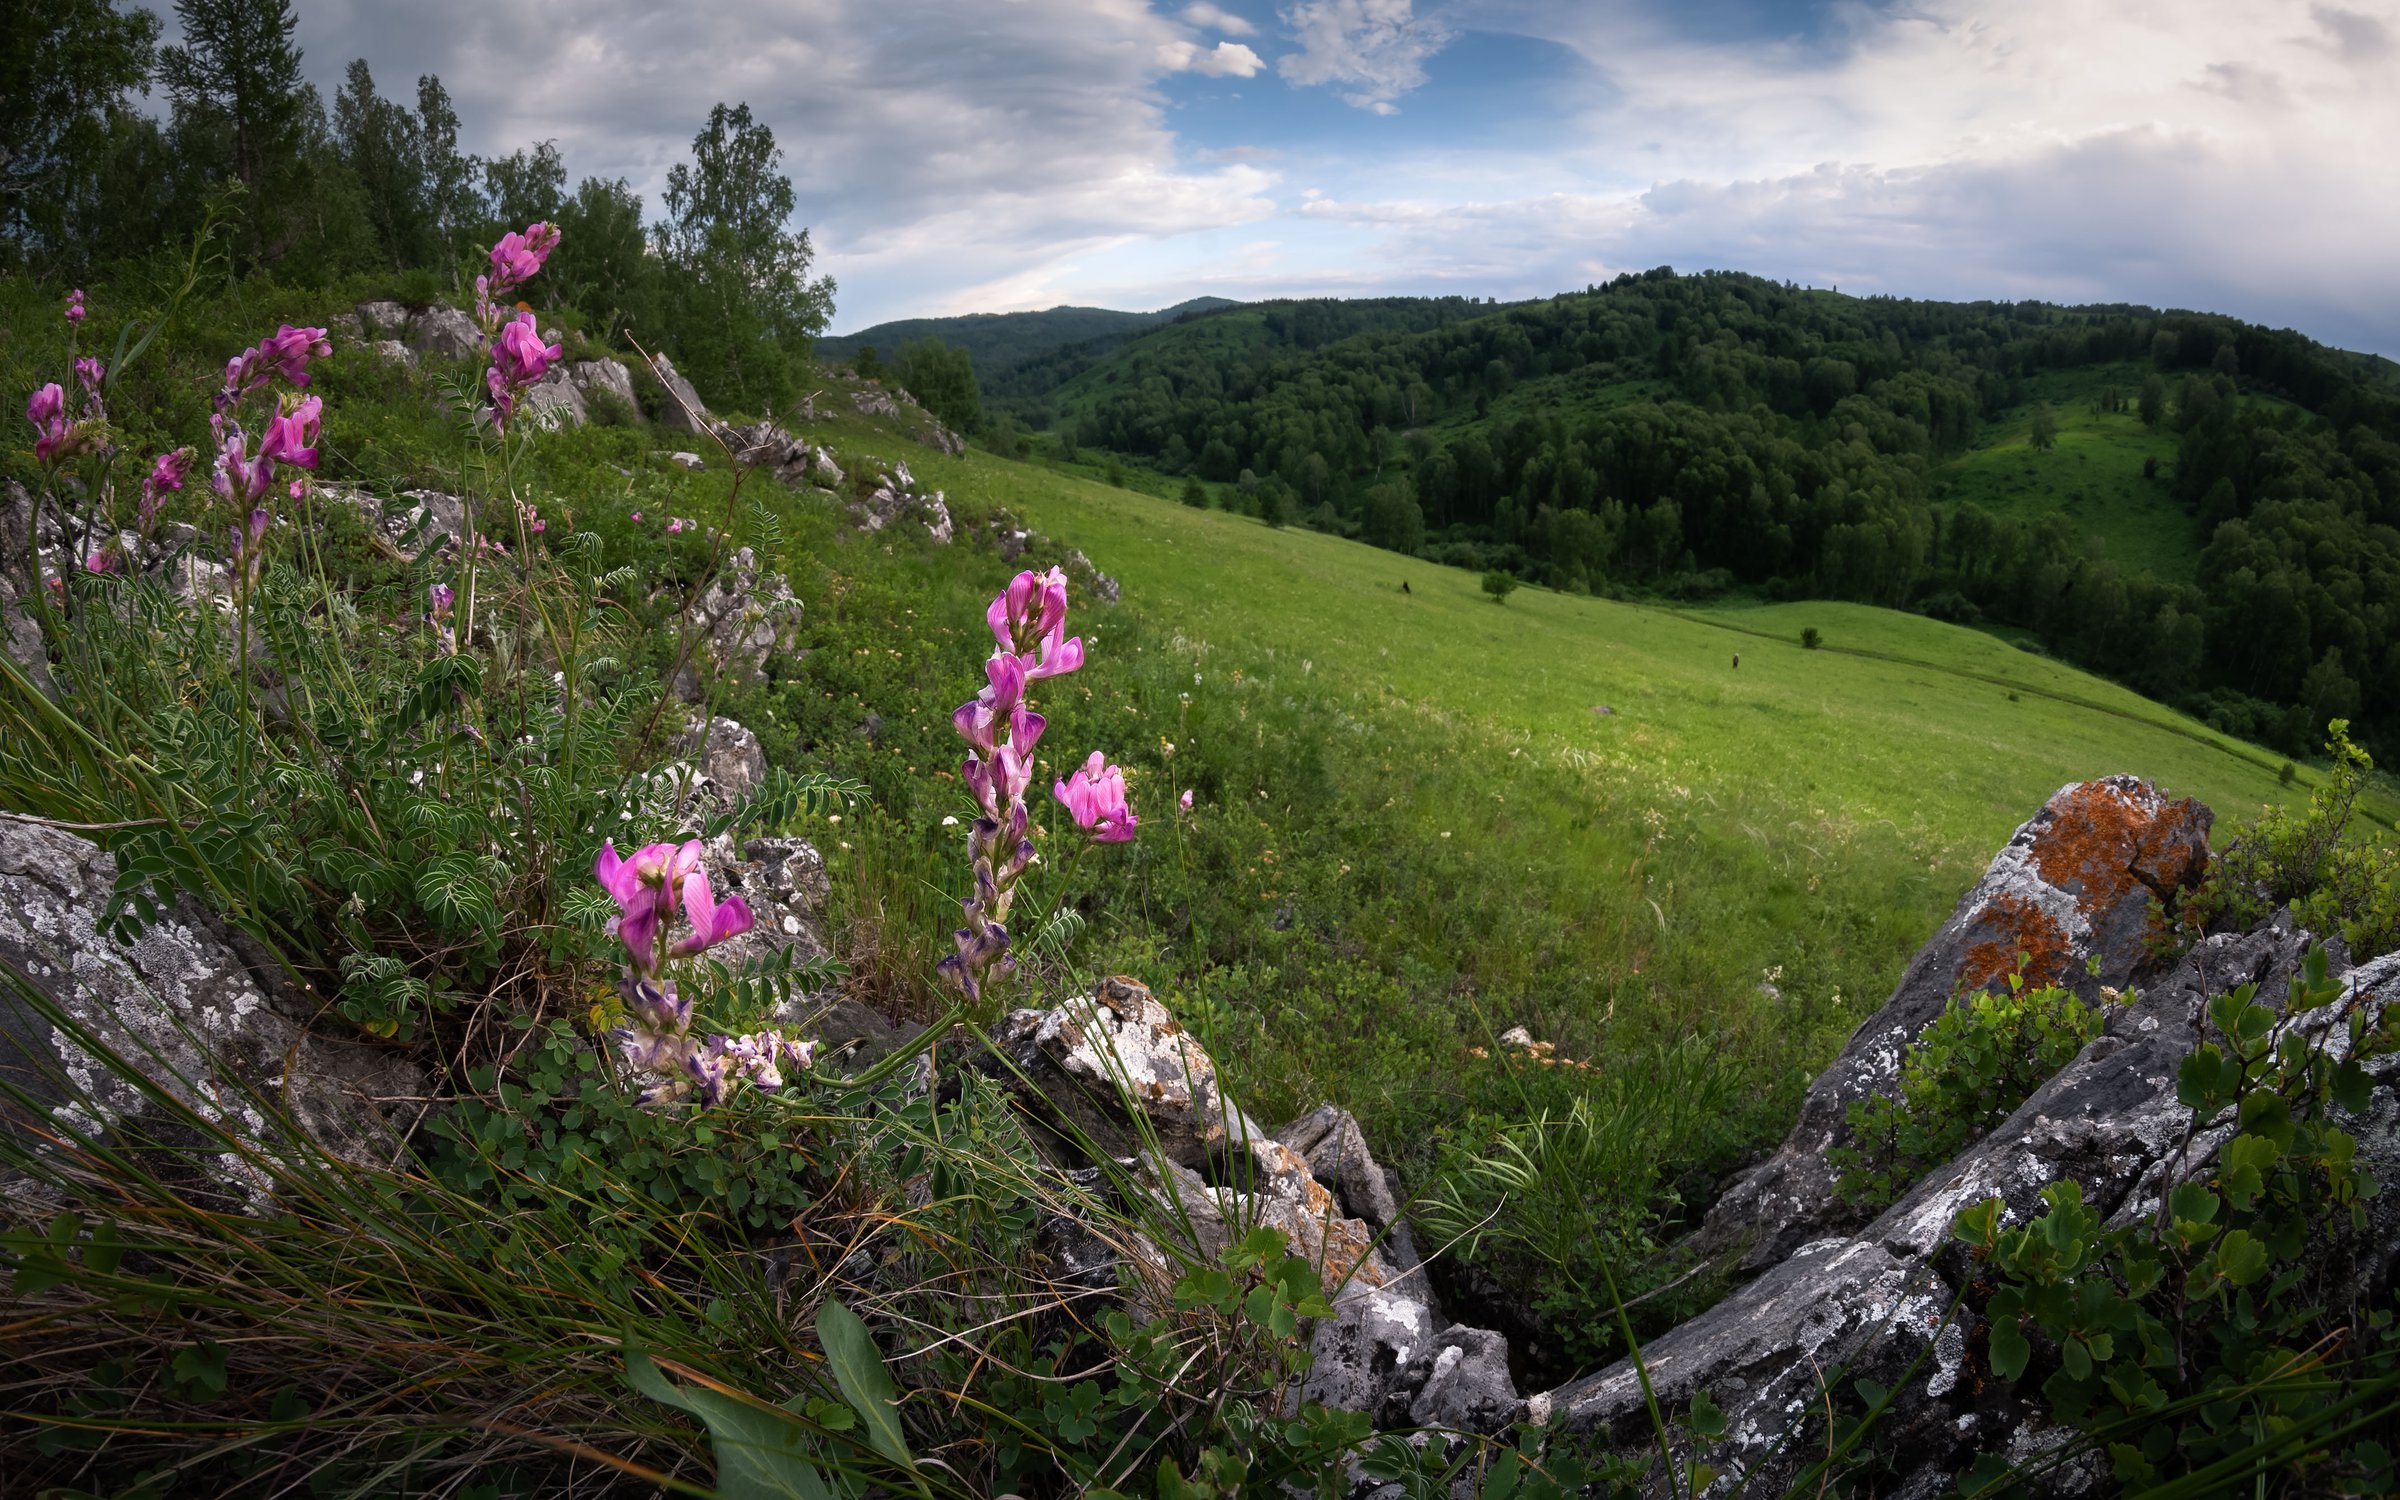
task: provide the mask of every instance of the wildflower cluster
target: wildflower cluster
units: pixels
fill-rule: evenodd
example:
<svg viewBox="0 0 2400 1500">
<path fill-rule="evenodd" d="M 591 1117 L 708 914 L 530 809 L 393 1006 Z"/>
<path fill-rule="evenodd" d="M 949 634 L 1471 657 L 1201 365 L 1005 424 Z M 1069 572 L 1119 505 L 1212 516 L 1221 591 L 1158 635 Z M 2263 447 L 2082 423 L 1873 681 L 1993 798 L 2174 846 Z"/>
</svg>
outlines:
<svg viewBox="0 0 2400 1500">
<path fill-rule="evenodd" d="M 485 380 L 492 398 L 495 426 L 505 431 L 521 392 L 542 380 L 563 356 L 562 345 L 544 345 L 533 313 L 522 310 L 508 318 L 507 296 L 536 274 L 560 241 L 560 232 L 548 223 L 536 222 L 522 232 L 505 233 L 489 252 L 490 271 L 476 279 L 476 315 L 489 343 L 490 361 Z"/>
<path fill-rule="evenodd" d="M 986 615 L 998 647 L 985 664 L 987 686 L 953 713 L 953 724 L 970 746 L 961 774 L 980 812 L 969 832 L 974 892 L 961 902 L 967 922 L 953 933 L 957 951 L 938 965 L 944 980 L 971 1004 L 980 1000 L 987 985 L 1013 972 L 1006 924 L 1017 883 L 1036 859 L 1025 798 L 1046 719 L 1032 709 L 1029 693 L 1032 683 L 1078 671 L 1085 661 L 1082 640 L 1066 636 L 1066 579 L 1055 566 L 1045 575 L 1023 571 L 991 602 Z M 1054 795 L 1095 844 L 1122 842 L 1132 837 L 1138 822 L 1127 803 L 1123 772 L 1095 751 L 1084 765 L 1054 785 Z"/>
<path fill-rule="evenodd" d="M 71 356 L 80 394 L 70 416 L 68 392 L 59 382 L 47 382 L 33 393 L 27 404 L 26 417 L 36 430 L 34 452 L 37 463 L 48 466 L 97 449 L 105 443 L 106 412 L 100 396 L 106 373 L 99 359 Z M 71 335 L 85 317 L 82 291 L 70 292 L 65 312 Z"/>
<path fill-rule="evenodd" d="M 616 934 L 626 952 L 619 989 L 628 1020 L 613 1034 L 628 1065 L 663 1077 L 640 1095 L 642 1105 L 670 1102 L 692 1094 L 709 1106 L 721 1103 L 735 1081 L 774 1091 L 784 1084 L 783 1070 L 809 1067 L 815 1044 L 768 1031 L 696 1039 L 692 1034 L 693 1004 L 666 970 L 669 964 L 692 957 L 751 930 L 756 919 L 740 895 L 717 902 L 702 863 L 702 843 L 695 841 L 652 844 L 623 859 L 607 841 L 595 863 L 595 876 L 617 905 Z M 689 929 L 681 938 L 669 939 L 679 914 Z"/>
<path fill-rule="evenodd" d="M 254 584 L 263 558 L 263 542 L 272 517 L 267 505 L 284 468 L 300 471 L 288 481 L 287 494 L 296 501 L 306 493 L 306 476 L 318 467 L 322 401 L 314 395 L 270 394 L 256 442 L 241 421 L 242 407 L 279 376 L 297 389 L 309 385 L 308 361 L 332 353 L 325 329 L 285 326 L 228 361 L 222 385 L 215 395 L 211 426 L 216 448 L 210 487 L 236 514 L 231 530 L 233 568 L 245 585 Z M 189 454 L 179 449 L 159 457 L 143 487 L 144 516 L 152 516 L 167 490 L 180 489 Z"/>
</svg>

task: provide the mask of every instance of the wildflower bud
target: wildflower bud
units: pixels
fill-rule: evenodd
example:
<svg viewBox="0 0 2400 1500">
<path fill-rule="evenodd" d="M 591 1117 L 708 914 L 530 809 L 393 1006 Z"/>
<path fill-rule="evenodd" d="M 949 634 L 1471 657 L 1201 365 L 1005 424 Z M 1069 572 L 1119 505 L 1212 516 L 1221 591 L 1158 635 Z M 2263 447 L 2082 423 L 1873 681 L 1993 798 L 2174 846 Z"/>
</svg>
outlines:
<svg viewBox="0 0 2400 1500">
<path fill-rule="evenodd" d="M 72 325 L 78 325 L 85 320 L 84 292 L 80 289 L 74 289 L 69 292 L 64 313 L 66 320 Z"/>
</svg>

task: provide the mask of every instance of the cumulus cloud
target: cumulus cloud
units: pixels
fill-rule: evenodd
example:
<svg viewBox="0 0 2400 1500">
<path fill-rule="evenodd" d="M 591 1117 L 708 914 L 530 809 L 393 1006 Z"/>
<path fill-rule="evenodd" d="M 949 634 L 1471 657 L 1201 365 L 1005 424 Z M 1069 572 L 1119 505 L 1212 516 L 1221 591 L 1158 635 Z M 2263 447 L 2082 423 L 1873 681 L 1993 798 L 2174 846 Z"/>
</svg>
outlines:
<svg viewBox="0 0 2400 1500">
<path fill-rule="evenodd" d="M 1278 60 L 1278 72 L 1289 82 L 1301 86 L 1336 85 L 1345 102 L 1381 114 L 1397 113 L 1396 99 L 1426 82 L 1425 62 L 1449 43 L 1452 33 L 1431 19 L 1414 16 L 1412 0 L 1299 0 L 1283 9 L 1280 16 L 1302 49 Z"/>
<path fill-rule="evenodd" d="M 1170 72 L 1187 71 L 1206 76 L 1247 78 L 1256 75 L 1263 67 L 1263 60 L 1246 44 L 1220 40 L 1214 48 L 1206 48 L 1187 40 L 1178 39 L 1159 44 L 1156 55 L 1160 66 Z"/>
<path fill-rule="evenodd" d="M 1258 30 L 1250 21 L 1205 0 L 1196 0 L 1181 10 L 1180 15 L 1185 22 L 1195 27 L 1223 32 L 1235 36 L 1255 36 Z"/>
<path fill-rule="evenodd" d="M 421 0 L 403 8 L 369 0 L 314 0 L 300 8 L 300 38 L 314 82 L 330 96 L 349 57 L 365 55 L 387 86 L 437 71 L 457 100 L 470 150 L 502 153 L 541 138 L 558 138 L 571 175 L 624 176 L 656 206 L 667 168 L 683 159 L 712 102 L 746 101 L 775 132 L 824 267 L 841 281 L 839 327 L 897 314 L 953 292 L 1073 263 L 1108 248 L 1196 233 L 1267 217 L 1272 174 L 1248 162 L 1187 163 L 1154 87 L 1168 66 L 1160 49 L 1190 45 L 1193 71 L 1244 77 L 1264 66 L 1246 47 L 1198 49 L 1178 20 L 1154 13 L 1146 0 L 909 0 L 743 0 L 702 27 L 647 0 L 549 0 L 538 6 L 492 6 L 480 0 Z"/>
</svg>

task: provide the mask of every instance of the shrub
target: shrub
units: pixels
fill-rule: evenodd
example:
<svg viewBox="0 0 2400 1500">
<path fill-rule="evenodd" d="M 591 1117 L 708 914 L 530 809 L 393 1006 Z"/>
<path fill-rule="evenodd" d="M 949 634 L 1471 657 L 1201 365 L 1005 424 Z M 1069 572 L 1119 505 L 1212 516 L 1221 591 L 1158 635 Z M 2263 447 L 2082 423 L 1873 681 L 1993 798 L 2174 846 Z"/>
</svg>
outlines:
<svg viewBox="0 0 2400 1500">
<path fill-rule="evenodd" d="M 1803 627 L 1800 638 L 1800 642 L 1804 649 L 1811 650 L 1819 649 L 1822 645 L 1822 636 L 1818 628 L 1813 626 Z"/>
<path fill-rule="evenodd" d="M 2228 843 L 2200 887 L 2182 896 L 2174 915 L 2175 935 L 2186 943 L 2211 930 L 2244 929 L 2288 904 L 2300 925 L 2318 934 L 2340 934 L 2357 962 L 2400 948 L 2400 847 L 2374 838 L 2354 821 L 2355 806 L 2374 761 L 2349 739 L 2345 720 L 2328 725 L 2327 753 L 2332 763 L 2327 781 L 2313 793 L 2307 811 L 2296 815 L 2284 807 L 2270 807 Z"/>
<path fill-rule="evenodd" d="M 2200 1043 L 2179 1068 L 2176 1098 L 2190 1113 L 2184 1141 L 2218 1140 L 2208 1157 L 2184 1162 L 2156 1212 L 2135 1212 L 2110 1229 L 2071 1179 L 2045 1188 L 2042 1216 L 2009 1228 L 1998 1197 L 1961 1213 L 1954 1230 L 1981 1268 L 1991 1372 L 2037 1390 L 2053 1419 L 2075 1436 L 2043 1468 L 2091 1452 L 2126 1487 L 2181 1478 L 2185 1493 L 2389 1493 L 2393 1457 L 2384 1445 L 2400 1363 L 2389 1302 L 2340 1274 L 2344 1243 L 2369 1232 L 2363 1199 L 2376 1191 L 2345 1120 L 2369 1109 L 2373 1087 L 2364 1063 L 2400 1049 L 2392 1013 L 2372 1014 L 2359 989 L 2331 980 L 2323 946 L 2312 949 L 2279 1014 L 2248 984 L 2209 1001 Z M 2018 1494 L 2019 1477 L 2001 1455 L 1984 1454 L 1960 1481 L 1962 1495 Z"/>
<path fill-rule="evenodd" d="M 1495 603 L 1504 603 L 1508 597 L 1520 587 L 1519 580 L 1506 569 L 1493 569 L 1484 574 L 1481 581 L 1482 591 L 1491 597 Z"/>
<path fill-rule="evenodd" d="M 1836 1192 L 1858 1208 L 1879 1209 L 1900 1198 L 1925 1173 L 1953 1159 L 2010 1114 L 2081 1050 L 2098 1031 L 2099 1014 L 2068 990 L 2052 987 L 2026 989 L 2021 971 L 2008 975 L 2006 992 L 1961 997 L 1921 1035 L 1902 1061 L 1898 1096 L 1873 1095 L 1851 1102 L 1846 1112 L 1855 1145 L 1831 1149 L 1828 1159 L 1842 1171 Z"/>
<path fill-rule="evenodd" d="M 1197 476 L 1189 476 L 1185 480 L 1180 493 L 1181 503 L 1194 508 L 1206 508 L 1209 502 L 1206 488 Z"/>
</svg>

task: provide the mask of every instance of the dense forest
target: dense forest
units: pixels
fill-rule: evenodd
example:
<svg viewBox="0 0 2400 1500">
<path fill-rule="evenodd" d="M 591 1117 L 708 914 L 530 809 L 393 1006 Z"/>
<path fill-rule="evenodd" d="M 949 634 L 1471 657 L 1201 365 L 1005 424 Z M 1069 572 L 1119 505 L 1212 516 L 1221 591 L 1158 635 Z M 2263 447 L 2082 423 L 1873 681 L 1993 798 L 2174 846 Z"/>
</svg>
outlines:
<svg viewBox="0 0 2400 1500">
<path fill-rule="evenodd" d="M 826 337 L 816 342 L 821 358 L 846 361 L 869 349 L 889 356 L 908 344 L 930 339 L 967 353 L 976 370 L 993 376 L 1067 345 L 1114 349 L 1157 325 L 1190 314 L 1231 306 L 1227 298 L 1197 297 L 1151 312 L 1128 312 L 1102 308 L 1064 305 L 1037 311 L 904 319 L 881 323 L 850 334 Z"/>
<path fill-rule="evenodd" d="M 226 274 L 292 285 L 348 284 L 413 304 L 463 299 L 482 251 L 499 231 L 545 220 L 563 231 L 544 278 L 545 310 L 596 339 L 666 351 L 712 400 L 764 411 L 791 399 L 832 311 L 833 282 L 812 276 L 809 233 L 789 227 L 798 206 L 771 129 L 744 104 L 715 106 L 693 140 L 691 160 L 674 166 L 656 216 L 624 180 L 586 177 L 573 187 L 555 141 L 534 142 L 505 156 L 481 158 L 461 148 L 462 121 L 439 77 L 420 76 L 411 97 L 385 92 L 365 58 L 351 61 L 330 107 L 304 75 L 290 0 L 176 0 L 180 45 L 161 47 L 158 17 L 101 0 L 63 0 L 54 6 L 13 8 L 0 45 L 0 268 L 57 281 L 143 283 L 183 252 L 205 220 L 228 224 Z"/>
<path fill-rule="evenodd" d="M 2338 716 L 2388 747 L 2400 712 L 2400 395 L 2385 366 L 2228 318 L 2136 308 L 1856 299 L 1736 274 L 1680 275 L 1661 269 L 1547 301 L 1411 321 L 1400 303 L 1260 305 L 1187 320 L 1063 381 L 1045 395 L 1068 451 L 1095 446 L 1231 488 L 1230 503 L 1439 560 L 1577 590 L 1632 589 L 1696 598 L 1744 587 L 1766 597 L 1843 598 L 2030 631 L 2041 646 L 2244 735 L 2301 752 Z M 2178 438 L 2175 461 L 2146 476 L 2179 503 L 2203 544 L 2196 578 L 2163 578 L 2095 556 L 2063 515 L 2003 515 L 1943 496 L 1939 475 L 2041 372 L 2103 368 L 2124 373 L 2097 397 Z M 1274 317 L 1341 330 L 1318 343 L 1264 325 Z M 1340 328 L 1348 309 L 1384 324 Z"/>
</svg>

